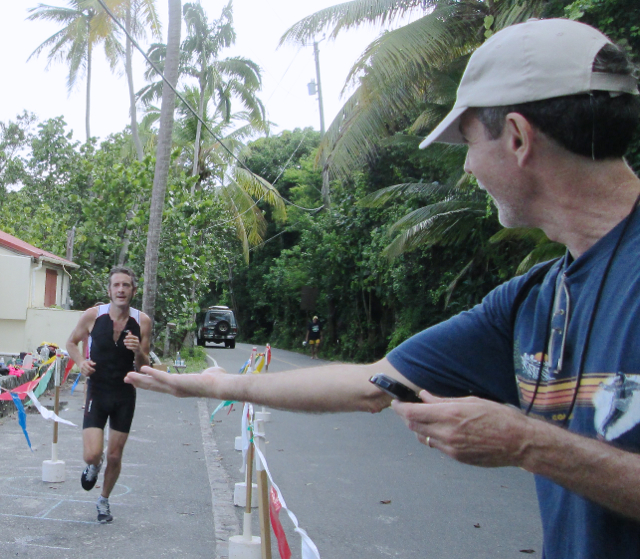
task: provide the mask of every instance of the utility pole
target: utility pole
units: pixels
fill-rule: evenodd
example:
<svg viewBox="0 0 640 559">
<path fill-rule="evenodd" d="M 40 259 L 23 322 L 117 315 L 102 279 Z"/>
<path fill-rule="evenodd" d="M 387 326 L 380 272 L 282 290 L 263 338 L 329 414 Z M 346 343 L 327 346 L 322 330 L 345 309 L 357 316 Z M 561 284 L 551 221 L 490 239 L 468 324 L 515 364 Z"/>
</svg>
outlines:
<svg viewBox="0 0 640 559">
<path fill-rule="evenodd" d="M 314 40 L 314 56 L 315 60 L 316 74 L 318 94 L 318 98 L 320 118 L 320 127 L 321 135 L 324 136 L 325 130 L 323 101 L 320 70 L 319 55 L 318 42 Z"/>
<path fill-rule="evenodd" d="M 325 127 L 323 101 L 321 79 L 320 71 L 319 54 L 318 41 L 313 42 L 317 84 L 313 80 L 308 84 L 309 94 L 311 95 L 318 94 L 318 99 L 320 118 L 320 128 L 321 136 L 324 136 L 325 132 Z M 328 168 L 326 160 L 322 162 L 323 167 L 322 174 L 323 183 L 322 186 L 322 195 L 325 208 L 328 209 L 330 205 L 330 199 L 329 192 L 330 188 Z"/>
<path fill-rule="evenodd" d="M 76 229 L 75 224 L 67 233 L 66 255 L 66 259 L 73 262 L 74 245 Z M 68 310 L 71 308 L 70 293 L 70 283 L 71 277 L 67 272 L 67 276 L 63 302 L 62 303 L 63 308 Z M 66 271 L 67 270 L 63 268 Z"/>
</svg>

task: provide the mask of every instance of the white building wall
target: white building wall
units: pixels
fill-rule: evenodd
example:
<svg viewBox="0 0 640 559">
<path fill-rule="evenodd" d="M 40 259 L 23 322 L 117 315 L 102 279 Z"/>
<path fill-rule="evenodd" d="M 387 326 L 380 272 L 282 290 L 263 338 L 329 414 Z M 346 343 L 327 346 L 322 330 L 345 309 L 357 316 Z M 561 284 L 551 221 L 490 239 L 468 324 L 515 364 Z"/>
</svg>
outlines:
<svg viewBox="0 0 640 559">
<path fill-rule="evenodd" d="M 68 338 L 78 322 L 83 311 L 75 311 L 59 309 L 28 309 L 27 316 L 25 338 L 25 346 L 34 349 L 44 341 L 57 344 L 61 349 L 66 349 L 66 343 Z"/>
<path fill-rule="evenodd" d="M 56 343 L 61 349 L 66 349 L 66 341 L 82 315 L 82 311 L 71 311 L 59 309 L 41 309 L 27 309 L 27 320 L 0 320 L 0 355 L 17 354 L 21 352 L 34 352 L 42 342 Z"/>
<path fill-rule="evenodd" d="M 44 307 L 44 301 L 46 277 L 46 264 L 43 263 L 40 268 L 38 263 L 33 265 L 32 272 L 35 287 L 32 291 L 31 307 L 40 308 Z"/>
<path fill-rule="evenodd" d="M 2 272 L 0 275 L 0 320 L 26 320 L 26 314 L 30 299 L 31 273 L 31 258 L 27 257 L 0 253 L 0 269 Z"/>
<path fill-rule="evenodd" d="M 24 338 L 26 320 L 0 320 L 0 355 L 18 354 L 22 351 L 27 351 L 26 349 Z"/>
</svg>

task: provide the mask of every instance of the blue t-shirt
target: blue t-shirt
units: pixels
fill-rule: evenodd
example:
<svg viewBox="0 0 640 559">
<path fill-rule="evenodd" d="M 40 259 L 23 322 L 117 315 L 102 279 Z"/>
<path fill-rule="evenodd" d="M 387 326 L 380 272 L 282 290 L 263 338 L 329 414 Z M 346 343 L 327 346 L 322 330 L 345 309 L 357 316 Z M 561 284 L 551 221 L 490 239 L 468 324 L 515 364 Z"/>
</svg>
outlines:
<svg viewBox="0 0 640 559">
<path fill-rule="evenodd" d="M 391 364 L 412 382 L 438 395 L 451 397 L 474 395 L 531 409 L 531 414 L 562 426 L 575 398 L 575 404 L 566 428 L 588 437 L 599 439 L 632 452 L 640 452 L 640 275 L 640 210 L 633 215 L 614 257 L 593 317 L 596 297 L 611 255 L 625 225 L 623 221 L 575 261 L 568 256 L 553 265 L 541 281 L 533 286 L 519 308 L 512 328 L 512 310 L 517 294 L 535 269 L 496 288 L 477 306 L 410 338 L 387 356 Z M 543 558 L 550 559 L 640 558 L 640 524 L 608 510 L 540 476 L 535 476 L 544 534 Z M 581 356 L 586 350 L 583 371 L 576 394 L 577 379 Z M 593 318 L 590 339 L 585 349 L 589 322 Z"/>
</svg>

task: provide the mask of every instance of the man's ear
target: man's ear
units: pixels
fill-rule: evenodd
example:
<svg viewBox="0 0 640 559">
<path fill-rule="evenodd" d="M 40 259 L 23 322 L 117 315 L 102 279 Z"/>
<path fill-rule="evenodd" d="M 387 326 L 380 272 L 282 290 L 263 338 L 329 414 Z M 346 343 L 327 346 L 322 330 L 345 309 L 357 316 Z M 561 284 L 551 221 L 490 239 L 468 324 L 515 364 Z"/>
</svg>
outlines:
<svg viewBox="0 0 640 559">
<path fill-rule="evenodd" d="M 535 134 L 535 130 L 531 124 L 523 115 L 514 112 L 506 115 L 504 133 L 507 147 L 516 158 L 517 162 L 520 167 L 524 167 L 527 163 L 532 154 L 533 142 Z"/>
</svg>

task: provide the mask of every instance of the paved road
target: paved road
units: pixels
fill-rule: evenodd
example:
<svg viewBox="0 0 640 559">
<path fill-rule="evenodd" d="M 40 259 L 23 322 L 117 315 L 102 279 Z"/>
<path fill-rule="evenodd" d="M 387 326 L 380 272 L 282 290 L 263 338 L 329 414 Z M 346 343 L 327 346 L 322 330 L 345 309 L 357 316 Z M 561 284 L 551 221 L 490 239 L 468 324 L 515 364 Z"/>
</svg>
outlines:
<svg viewBox="0 0 640 559">
<path fill-rule="evenodd" d="M 318 547 L 323 559 L 422 559 L 426 557 L 442 559 L 541 557 L 541 530 L 531 475 L 516 469 L 483 470 L 459 465 L 437 452 L 424 448 L 389 409 L 378 415 L 356 414 L 310 415 L 272 410 L 272 422 L 266 425 L 268 464 L 287 502 Z M 226 537 L 238 533 L 242 510 L 232 506 L 233 484 L 240 480 L 240 453 L 234 450 L 234 437 L 240 433 L 240 410 L 219 413 L 211 427 L 208 416 L 219 402 L 200 399 L 179 399 L 139 390 L 138 404 L 121 476 L 111 499 L 114 522 L 108 526 L 96 523 L 95 502 L 99 491 L 83 492 L 78 481 L 83 467 L 81 452 L 81 428 L 60 427 L 59 457 L 66 461 L 66 482 L 55 484 L 41 482 L 41 462 L 50 458 L 51 424 L 30 413 L 27 427 L 35 451 L 30 453 L 15 417 L 0 418 L 0 558 L 101 559 L 176 557 L 217 559 L 227 556 Z M 210 347 L 208 351 L 218 363 L 234 373 L 248 357 L 251 346 L 239 343 L 235 350 Z M 63 418 L 82 424 L 82 384 L 72 396 L 67 385 L 62 392 Z M 271 373 L 317 363 L 302 355 L 274 349 Z M 299 539 L 282 513 L 294 556 L 300 558 Z M 531 556 L 520 553 L 521 549 L 536 550 Z"/>
<path fill-rule="evenodd" d="M 208 475 L 201 431 L 198 401 L 170 398 L 159 394 L 140 391 L 130 439 L 125 449 L 123 471 L 110 500 L 115 521 L 108 525 L 97 524 L 95 504 L 100 489 L 86 492 L 80 487 L 80 475 L 84 465 L 82 458 L 81 428 L 60 426 L 59 457 L 66 461 L 66 481 L 62 483 L 42 483 L 41 462 L 51 458 L 52 424 L 41 419 L 40 415 L 28 414 L 27 425 L 34 452 L 30 452 L 14 416 L 0 419 L 0 558 L 105 559 L 177 557 L 214 558 L 215 540 Z M 62 394 L 63 408 L 62 417 L 81 426 L 83 397 L 82 386 L 71 396 L 68 384 Z M 42 404 L 49 402 L 43 397 Z"/>
<path fill-rule="evenodd" d="M 350 558 L 383 559 L 390 557 L 405 559 L 483 559 L 540 557 L 542 534 L 532 475 L 517 468 L 483 469 L 459 464 L 438 452 L 418 443 L 414 436 L 390 409 L 378 414 L 303 414 L 272 410 L 272 421 L 266 425 L 267 463 L 288 505 L 315 542 L 323 558 L 334 559 Z M 234 437 L 240 434 L 240 407 L 233 412 L 219 412 L 214 421 L 215 438 L 225 470 L 232 481 L 242 481 L 240 453 L 233 450 Z M 234 351 L 211 345 L 208 350 L 217 363 L 234 373 L 249 356 L 251 346 L 239 343 Z M 274 349 L 269 373 L 316 365 L 307 356 Z M 287 529 L 294 556 L 299 556 L 299 537 Z M 219 401 L 208 401 L 209 411 L 213 410 Z M 288 519 L 282 519 L 286 529 L 290 526 Z M 519 550 L 536 550 L 532 555 Z"/>
</svg>

